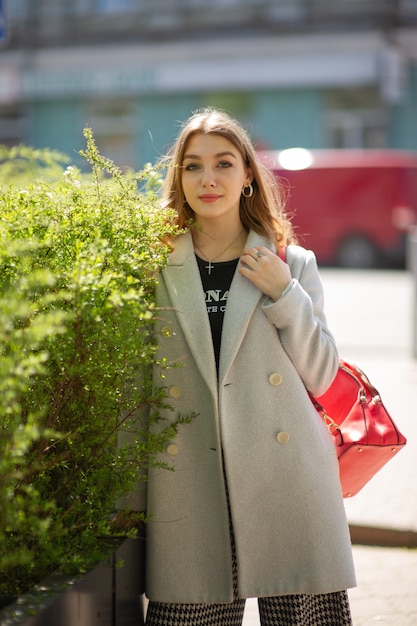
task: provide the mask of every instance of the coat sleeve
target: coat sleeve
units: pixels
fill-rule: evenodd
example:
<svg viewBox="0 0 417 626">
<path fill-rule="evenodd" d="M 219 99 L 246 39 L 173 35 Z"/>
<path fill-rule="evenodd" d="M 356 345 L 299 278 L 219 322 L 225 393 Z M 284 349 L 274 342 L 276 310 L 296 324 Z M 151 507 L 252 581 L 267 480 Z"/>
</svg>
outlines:
<svg viewBox="0 0 417 626">
<path fill-rule="evenodd" d="M 289 287 L 277 302 L 268 301 L 263 304 L 263 309 L 268 319 L 277 329 L 282 345 L 293 363 L 306 388 L 314 395 L 320 396 L 328 389 L 337 373 L 339 358 L 335 341 L 328 327 L 324 311 L 324 297 L 322 284 L 314 253 L 297 246 L 288 246 L 287 259 L 293 277 Z"/>
</svg>

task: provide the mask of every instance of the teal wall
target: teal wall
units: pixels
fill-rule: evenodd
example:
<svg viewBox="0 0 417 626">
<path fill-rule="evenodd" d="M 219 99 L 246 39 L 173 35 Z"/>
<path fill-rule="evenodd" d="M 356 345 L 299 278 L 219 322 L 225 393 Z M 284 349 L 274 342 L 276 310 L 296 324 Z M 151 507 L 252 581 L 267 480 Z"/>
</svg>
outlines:
<svg viewBox="0 0 417 626">
<path fill-rule="evenodd" d="M 67 154 L 76 161 L 81 160 L 77 155 L 78 151 L 83 148 L 85 144 L 83 134 L 84 123 L 81 115 L 82 107 L 80 103 L 76 101 L 59 101 L 45 102 L 44 101 L 32 103 L 29 108 L 29 131 L 26 143 L 34 147 L 46 147 L 65 152 Z"/>
<path fill-rule="evenodd" d="M 322 118 L 325 107 L 323 91 L 318 89 L 290 89 L 286 90 L 269 90 L 244 92 L 164 94 L 156 94 L 138 97 L 134 103 L 135 116 L 130 152 L 135 156 L 131 166 L 139 170 L 145 162 L 155 162 L 164 154 L 177 135 L 181 125 L 197 108 L 208 105 L 219 106 L 228 110 L 247 127 L 253 139 L 261 148 L 280 149 L 297 146 L 309 148 L 326 148 Z M 83 100 L 69 100 L 41 101 L 28 104 L 29 128 L 26 143 L 35 147 L 48 147 L 65 152 L 78 164 L 84 163 L 77 153 L 85 144 L 82 132 L 86 124 L 85 113 L 86 108 Z M 410 74 L 406 93 L 402 101 L 390 109 L 389 147 L 417 150 L 417 66 L 413 66 Z"/>
<path fill-rule="evenodd" d="M 390 117 L 390 130 L 389 143 L 392 148 L 412 150 L 417 150 L 417 64 L 415 63 L 411 67 L 404 96 L 402 100 L 391 108 Z"/>
<path fill-rule="evenodd" d="M 180 128 L 180 123 L 188 118 L 196 108 L 208 105 L 219 106 L 226 109 L 246 126 L 255 142 L 261 147 L 280 149 L 296 146 L 303 146 L 309 148 L 322 147 L 321 123 L 320 123 L 322 100 L 321 93 L 314 90 L 290 90 L 286 91 L 270 91 L 235 94 L 222 99 L 220 94 L 188 94 L 175 96 L 152 96 L 141 98 L 138 104 L 138 122 L 139 126 L 137 152 L 142 160 L 154 162 L 174 140 Z"/>
<path fill-rule="evenodd" d="M 261 92 L 256 95 L 253 116 L 253 138 L 271 149 L 282 149 L 299 146 L 309 148 L 322 148 L 321 118 L 322 106 L 321 92 L 316 90 L 299 90 L 292 90 Z"/>
<path fill-rule="evenodd" d="M 180 95 L 168 95 L 142 97 L 138 102 L 138 124 L 137 143 L 135 151 L 138 155 L 139 163 L 154 162 L 164 155 L 178 134 L 181 122 L 186 120 L 201 104 L 198 96 L 192 94 Z"/>
</svg>

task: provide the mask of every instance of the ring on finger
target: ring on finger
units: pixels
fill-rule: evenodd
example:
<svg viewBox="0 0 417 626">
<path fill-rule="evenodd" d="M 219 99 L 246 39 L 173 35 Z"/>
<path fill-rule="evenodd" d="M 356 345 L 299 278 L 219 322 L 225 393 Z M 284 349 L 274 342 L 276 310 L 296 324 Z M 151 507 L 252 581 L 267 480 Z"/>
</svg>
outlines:
<svg viewBox="0 0 417 626">
<path fill-rule="evenodd" d="M 256 251 L 256 256 L 258 257 L 262 257 L 263 255 L 263 253 L 259 250 Z"/>
</svg>

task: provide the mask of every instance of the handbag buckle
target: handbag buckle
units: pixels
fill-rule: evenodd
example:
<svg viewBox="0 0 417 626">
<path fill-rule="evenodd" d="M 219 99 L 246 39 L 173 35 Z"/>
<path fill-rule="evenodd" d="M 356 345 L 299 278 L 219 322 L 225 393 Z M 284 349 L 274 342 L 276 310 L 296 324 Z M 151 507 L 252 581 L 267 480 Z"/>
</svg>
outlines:
<svg viewBox="0 0 417 626">
<path fill-rule="evenodd" d="M 367 397 L 365 389 L 361 388 L 359 391 L 359 400 L 361 404 L 366 404 L 367 402 Z"/>
<path fill-rule="evenodd" d="M 324 409 L 320 410 L 320 414 L 330 434 L 334 437 L 336 445 L 340 446 L 344 443 L 342 433 L 340 428 L 338 424 L 334 421 L 332 417 L 328 415 Z"/>
<path fill-rule="evenodd" d="M 321 416 L 327 427 L 330 432 L 332 428 L 333 429 L 340 430 L 339 427 L 334 421 L 324 410 L 321 411 Z"/>
</svg>

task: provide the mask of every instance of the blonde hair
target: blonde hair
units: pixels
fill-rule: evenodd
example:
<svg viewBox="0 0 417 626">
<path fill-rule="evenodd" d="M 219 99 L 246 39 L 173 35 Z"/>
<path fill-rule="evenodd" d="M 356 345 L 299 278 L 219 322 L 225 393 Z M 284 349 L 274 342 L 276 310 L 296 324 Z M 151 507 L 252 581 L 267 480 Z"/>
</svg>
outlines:
<svg viewBox="0 0 417 626">
<path fill-rule="evenodd" d="M 181 179 L 181 167 L 186 147 L 191 137 L 197 134 L 215 134 L 228 139 L 239 151 L 246 166 L 251 169 L 253 176 L 253 195 L 249 197 L 240 196 L 240 219 L 247 232 L 252 229 L 259 234 L 267 236 L 278 245 L 285 245 L 296 241 L 292 225 L 284 210 L 283 191 L 272 174 L 259 160 L 249 135 L 242 126 L 225 112 L 211 108 L 204 108 L 197 111 L 184 123 L 175 143 L 165 160 L 168 164 L 167 173 L 162 190 L 162 203 L 165 208 L 173 209 L 176 215 L 174 222 L 181 229 L 190 227 L 194 218 L 194 213 L 185 199 Z"/>
</svg>

